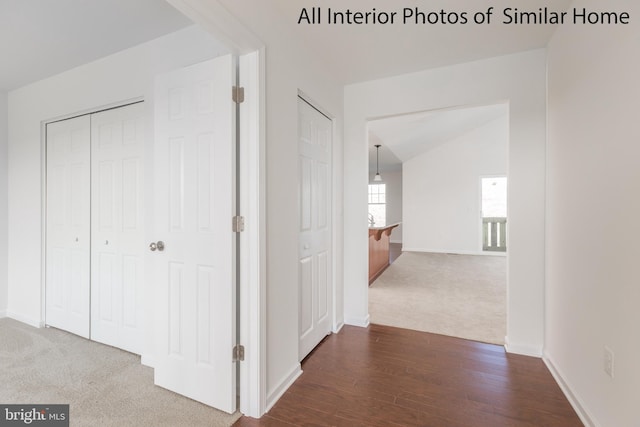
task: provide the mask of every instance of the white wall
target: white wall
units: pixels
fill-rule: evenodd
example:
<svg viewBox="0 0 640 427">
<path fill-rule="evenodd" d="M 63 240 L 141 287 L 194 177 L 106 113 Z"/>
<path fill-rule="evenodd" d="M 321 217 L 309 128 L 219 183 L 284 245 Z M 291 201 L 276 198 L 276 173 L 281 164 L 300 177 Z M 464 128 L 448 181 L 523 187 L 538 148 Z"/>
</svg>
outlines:
<svg viewBox="0 0 640 427">
<path fill-rule="evenodd" d="M 409 251 L 440 252 L 467 254 L 482 254 L 481 199 L 481 191 L 480 180 L 482 176 L 507 175 L 508 121 L 507 109 L 505 105 L 505 115 L 405 162 L 403 166 L 404 198 L 403 220 L 406 233 L 403 249 Z"/>
<path fill-rule="evenodd" d="M 8 202 L 7 167 L 8 169 L 7 158 L 8 154 L 7 147 L 7 142 L 8 128 L 7 123 L 8 111 L 7 107 L 8 103 L 6 93 L 0 91 L 0 319 L 6 315 L 8 294 L 8 284 L 7 280 L 8 274 L 7 270 L 8 254 L 7 238 L 8 228 L 7 216 L 8 210 Z"/>
<path fill-rule="evenodd" d="M 146 131 L 147 145 L 152 144 L 153 78 L 158 73 L 193 64 L 220 55 L 225 49 L 206 33 L 198 28 L 190 27 L 177 32 L 16 90 L 9 93 L 9 195 L 9 233 L 8 237 L 9 253 L 9 299 L 8 312 L 9 316 L 36 326 L 43 323 L 42 308 L 43 295 L 41 259 L 42 241 L 42 146 L 41 122 L 78 112 L 82 112 L 137 97 L 143 97 L 147 100 L 148 120 Z M 151 183 L 152 167 L 145 167 L 147 182 Z"/>
<path fill-rule="evenodd" d="M 510 227 L 508 266 L 508 347 L 510 351 L 541 356 L 543 343 L 544 255 L 544 200 L 546 85 L 546 54 L 544 49 L 526 52 L 347 86 L 345 90 L 345 242 L 345 320 L 350 324 L 363 325 L 368 324 L 367 279 L 367 261 L 366 224 L 367 206 L 368 150 L 366 138 L 366 119 L 458 106 L 494 104 L 500 102 L 509 102 L 510 109 L 509 132 L 509 205 Z"/>
<path fill-rule="evenodd" d="M 333 220 L 337 228 L 335 236 L 336 246 L 336 310 L 335 323 L 338 328 L 343 323 L 342 284 L 342 136 L 343 88 L 328 74 L 324 63 L 306 48 L 303 41 L 287 32 L 289 24 L 270 2 L 248 2 L 232 0 L 219 1 L 266 45 L 266 177 L 267 255 L 266 300 L 267 404 L 271 406 L 301 372 L 298 357 L 298 188 L 297 95 L 299 89 L 335 118 L 334 149 L 334 191 L 336 195 Z"/>
<path fill-rule="evenodd" d="M 403 177 L 402 170 L 394 171 L 381 171 L 381 175 L 383 179 L 382 183 L 386 184 L 386 225 L 402 222 L 403 218 Z M 403 224 L 400 225 L 393 229 L 390 238 L 391 243 L 403 243 Z M 378 184 L 372 180 L 375 175 L 375 170 L 369 172 L 369 182 L 372 184 Z"/>
<path fill-rule="evenodd" d="M 582 412 L 586 426 L 639 426 L 638 395 L 640 388 L 640 309 L 640 286 L 638 269 L 640 225 L 640 123 L 638 116 L 640 61 L 637 51 L 640 29 L 636 20 L 627 26 L 560 26 L 549 45 L 548 71 L 549 75 L 549 121 L 547 155 L 546 305 L 545 356 Z M 640 15 L 640 3 L 620 0 L 607 1 L 607 10 L 629 11 L 634 18 Z M 603 346 L 611 348 L 615 354 L 615 378 L 609 378 L 603 371 Z M 574 2 L 574 7 L 598 10 L 603 3 L 596 0 Z"/>
</svg>

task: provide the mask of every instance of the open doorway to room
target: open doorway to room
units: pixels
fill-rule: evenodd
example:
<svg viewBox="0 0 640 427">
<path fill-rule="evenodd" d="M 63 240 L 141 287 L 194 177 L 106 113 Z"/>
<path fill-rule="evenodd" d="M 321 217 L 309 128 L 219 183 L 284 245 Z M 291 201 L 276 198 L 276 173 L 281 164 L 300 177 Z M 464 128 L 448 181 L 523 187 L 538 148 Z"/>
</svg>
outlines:
<svg viewBox="0 0 640 427">
<path fill-rule="evenodd" d="M 389 266 L 376 276 L 370 277 L 369 298 L 369 314 L 373 323 L 419 330 L 503 345 L 506 331 L 506 189 L 508 134 L 508 104 L 495 104 L 421 112 L 373 120 L 368 123 L 369 149 L 369 255 L 370 263 L 379 257 L 380 245 L 387 234 L 388 247 L 385 256 Z M 400 224 L 381 233 L 375 231 Z M 384 212 L 384 222 L 380 223 L 380 212 Z"/>
</svg>

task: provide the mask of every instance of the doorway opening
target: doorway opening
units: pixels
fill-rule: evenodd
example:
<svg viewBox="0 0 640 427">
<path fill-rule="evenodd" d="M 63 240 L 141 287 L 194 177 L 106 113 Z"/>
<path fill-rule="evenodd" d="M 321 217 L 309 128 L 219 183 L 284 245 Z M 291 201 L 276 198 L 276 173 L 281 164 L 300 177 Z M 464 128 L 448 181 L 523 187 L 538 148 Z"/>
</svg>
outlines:
<svg viewBox="0 0 640 427">
<path fill-rule="evenodd" d="M 370 154 L 373 146 L 380 144 L 380 174 L 387 185 L 385 192 L 386 212 L 394 211 L 394 203 L 399 204 L 399 221 L 402 225 L 402 233 L 395 238 L 402 244 L 401 255 L 369 286 L 369 314 L 373 323 L 419 330 L 503 345 L 506 332 L 506 258 L 502 249 L 506 247 L 506 186 L 508 134 L 508 104 L 494 104 L 422 112 L 373 120 L 368 123 Z M 487 240 L 478 224 L 478 217 L 489 222 Z M 369 177 L 375 173 L 375 158 L 370 156 Z M 493 178 L 484 192 L 481 184 L 483 178 Z M 482 244 L 493 238 L 495 242 L 487 251 Z M 379 184 L 370 180 L 369 186 Z"/>
</svg>

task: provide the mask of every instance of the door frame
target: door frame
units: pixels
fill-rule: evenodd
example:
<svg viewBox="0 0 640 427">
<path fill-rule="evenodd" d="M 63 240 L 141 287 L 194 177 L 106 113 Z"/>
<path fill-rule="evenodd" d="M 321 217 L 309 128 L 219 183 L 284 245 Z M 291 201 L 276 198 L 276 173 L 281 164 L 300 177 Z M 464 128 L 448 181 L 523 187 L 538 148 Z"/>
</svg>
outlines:
<svg viewBox="0 0 640 427">
<path fill-rule="evenodd" d="M 239 124 L 237 156 L 239 160 L 239 181 L 237 197 L 240 209 L 239 214 L 245 217 L 245 231 L 240 234 L 238 261 L 238 268 L 244 274 L 238 274 L 238 301 L 239 323 L 237 327 L 239 343 L 250 349 L 246 354 L 245 361 L 239 364 L 238 381 L 240 403 L 238 408 L 242 413 L 251 417 L 258 418 L 266 412 L 267 403 L 266 376 L 266 294 L 265 290 L 266 270 L 266 178 L 265 85 L 264 48 L 240 56 L 238 60 L 239 66 L 239 85 L 245 88 L 245 102 L 240 104 L 237 119 Z"/>
<path fill-rule="evenodd" d="M 266 163 L 265 43 L 216 0 L 165 0 L 171 5 L 227 46 L 233 54 L 238 56 L 239 71 L 238 84 L 245 88 L 245 101 L 239 105 L 238 118 L 238 191 L 236 196 L 240 207 L 238 214 L 245 217 L 245 231 L 239 234 L 238 268 L 242 273 L 238 278 L 238 342 L 246 348 L 244 361 L 239 364 L 238 380 L 240 413 L 258 419 L 267 410 L 266 345 Z"/>
</svg>

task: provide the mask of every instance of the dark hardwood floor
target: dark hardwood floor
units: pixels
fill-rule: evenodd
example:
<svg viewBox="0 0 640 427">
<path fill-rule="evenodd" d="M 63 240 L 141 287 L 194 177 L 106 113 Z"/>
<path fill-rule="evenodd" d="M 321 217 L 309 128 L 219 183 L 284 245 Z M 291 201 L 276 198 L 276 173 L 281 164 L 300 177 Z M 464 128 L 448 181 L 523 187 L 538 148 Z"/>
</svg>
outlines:
<svg viewBox="0 0 640 427">
<path fill-rule="evenodd" d="M 271 426 L 423 426 L 490 427 L 507 426 L 554 427 L 582 426 L 581 422 L 542 361 L 536 358 L 507 354 L 502 347 L 438 335 L 371 324 L 368 329 L 345 326 L 340 333 L 329 336 L 303 362 L 303 374 L 267 414 L 259 420 L 243 417 L 233 425 L 238 427 Z"/>
</svg>

